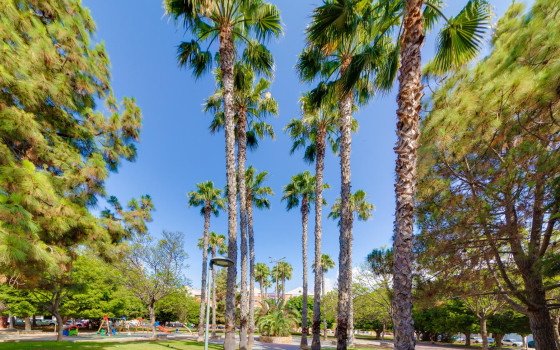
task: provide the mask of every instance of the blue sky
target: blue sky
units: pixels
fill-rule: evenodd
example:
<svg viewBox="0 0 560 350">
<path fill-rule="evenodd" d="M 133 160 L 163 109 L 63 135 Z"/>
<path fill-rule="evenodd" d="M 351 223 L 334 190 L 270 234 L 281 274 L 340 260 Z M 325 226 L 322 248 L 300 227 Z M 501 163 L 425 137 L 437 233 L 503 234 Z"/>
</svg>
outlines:
<svg viewBox="0 0 560 350">
<path fill-rule="evenodd" d="M 149 228 L 157 236 L 163 229 L 184 232 L 186 236 L 185 246 L 189 255 L 187 275 L 194 287 L 200 287 L 201 253 L 195 243 L 202 234 L 203 222 L 199 209 L 188 208 L 186 193 L 194 189 L 197 182 L 211 180 L 221 187 L 225 186 L 225 143 L 223 134 L 211 135 L 207 129 L 212 116 L 202 113 L 202 103 L 214 90 L 213 76 L 209 74 L 195 82 L 190 72 L 177 68 L 176 49 L 185 32 L 165 17 L 161 0 L 83 0 L 84 5 L 89 8 L 97 26 L 96 40 L 104 42 L 112 64 L 112 86 L 117 97 L 133 96 L 143 112 L 143 128 L 136 162 L 123 164 L 117 174 L 112 174 L 107 183 L 108 193 L 116 195 L 123 203 L 142 194 L 152 195 L 156 210 Z M 301 153 L 289 155 L 291 140 L 282 130 L 290 118 L 299 117 L 298 97 L 311 87 L 299 82 L 294 70 L 297 57 L 305 42 L 304 32 L 312 10 L 320 4 L 320 0 L 271 0 L 280 8 L 285 34 L 268 44 L 276 60 L 275 79 L 271 89 L 272 96 L 279 102 L 280 116 L 271 122 L 276 132 L 276 140 L 264 140 L 256 151 L 248 153 L 248 163 L 260 171 L 269 171 L 268 185 L 275 191 L 270 211 L 255 211 L 254 218 L 257 262 L 269 263 L 269 257 L 284 258 L 294 266 L 294 277 L 287 284 L 287 290 L 301 286 L 301 216 L 298 210 L 287 212 L 281 200 L 282 188 L 294 174 L 307 170 L 314 171 L 314 167 L 303 162 Z M 394 91 L 386 96 L 377 97 L 355 115 L 360 126 L 352 141 L 352 190 L 362 189 L 367 192 L 369 201 L 376 206 L 372 220 L 366 223 L 355 221 L 353 263 L 359 266 L 373 248 L 391 245 L 394 210 L 394 159 L 396 95 Z M 339 195 L 340 175 L 338 159 L 329 153 L 326 160 L 325 179 L 332 187 L 324 194 L 330 206 Z M 323 252 L 338 260 L 338 226 L 324 215 L 323 234 Z M 211 221 L 211 230 L 227 236 L 227 215 L 223 213 Z M 423 53 L 423 63 L 433 57 L 435 40 L 433 33 L 427 37 Z M 511 0 L 494 0 L 493 4 L 496 15 L 501 17 Z M 444 13 L 453 15 L 467 2 L 454 0 Z M 308 255 L 313 260 L 313 226 L 310 219 Z M 326 274 L 331 284 L 337 279 L 337 268 Z"/>
</svg>

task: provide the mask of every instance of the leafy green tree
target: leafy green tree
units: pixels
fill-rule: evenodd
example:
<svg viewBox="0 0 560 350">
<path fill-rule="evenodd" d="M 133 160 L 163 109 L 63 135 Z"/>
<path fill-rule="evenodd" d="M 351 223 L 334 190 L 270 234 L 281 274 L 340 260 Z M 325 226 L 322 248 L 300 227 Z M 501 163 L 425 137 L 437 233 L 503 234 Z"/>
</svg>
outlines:
<svg viewBox="0 0 560 350">
<path fill-rule="evenodd" d="M 309 171 L 304 172 L 293 176 L 290 183 L 283 188 L 284 195 L 281 200 L 286 201 L 286 208 L 289 210 L 299 207 L 301 202 L 302 228 L 302 250 L 303 272 L 303 294 L 302 321 L 302 336 L 300 346 L 303 350 L 307 348 L 307 337 L 308 333 L 307 320 L 307 276 L 308 267 L 307 260 L 307 239 L 308 217 L 310 209 L 310 204 L 315 201 L 315 185 L 316 177 L 310 175 Z"/>
<path fill-rule="evenodd" d="M 219 53 L 220 71 L 223 89 L 224 117 L 226 148 L 226 172 L 228 193 L 228 221 L 229 249 L 228 256 L 237 265 L 237 204 L 237 193 L 234 152 L 235 148 L 234 119 L 236 112 L 234 104 L 234 68 L 238 42 L 242 40 L 247 44 L 243 57 L 250 63 L 257 67 L 263 67 L 257 64 L 266 48 L 261 43 L 250 41 L 247 35 L 252 32 L 258 40 L 263 41 L 272 36 L 277 36 L 282 32 L 279 12 L 276 7 L 261 0 L 248 2 L 241 0 L 228 0 L 220 3 L 203 0 L 186 1 L 182 0 L 165 0 L 164 5 L 168 14 L 190 31 L 192 40 L 181 43 L 178 50 L 179 63 L 183 66 L 189 66 L 197 77 L 210 70 L 213 60 L 209 48 L 205 51 L 200 48 L 204 41 L 211 44 L 216 38 L 219 43 Z M 236 268 L 230 268 L 228 277 L 229 285 L 227 299 L 226 350 L 234 350 L 234 339 L 236 312 L 234 304 L 235 294 Z M 240 340 L 241 350 L 245 350 L 247 346 L 247 337 L 242 336 Z"/>
<path fill-rule="evenodd" d="M 29 291 L 24 289 L 18 289 L 16 285 L 11 285 L 7 283 L 0 284 L 0 300 L 6 307 L 3 313 L 8 313 L 24 319 L 25 323 L 25 330 L 31 330 L 32 325 L 29 317 L 34 315 L 38 312 L 37 304 L 32 295 L 30 295 Z M 9 325 L 13 325 L 12 320 Z"/>
<path fill-rule="evenodd" d="M 215 188 L 212 181 L 207 181 L 197 184 L 197 190 L 189 192 L 187 195 L 189 198 L 189 206 L 201 207 L 201 213 L 204 217 L 203 244 L 201 248 L 203 253 L 202 266 L 201 289 L 201 295 L 200 316 L 198 326 L 198 341 L 203 341 L 205 322 L 206 298 L 207 275 L 208 261 L 207 261 L 209 246 L 209 240 L 210 218 L 212 213 L 216 218 L 219 214 L 219 210 L 225 210 L 225 201 L 221 196 L 222 190 Z"/>
<path fill-rule="evenodd" d="M 60 266 L 68 264 L 76 247 L 118 241 L 125 234 L 121 225 L 107 225 L 105 220 L 94 217 L 89 211 L 105 194 L 105 181 L 111 172 L 116 171 L 123 160 L 131 161 L 135 159 L 141 124 L 141 113 L 133 98 L 125 98 L 121 104 L 113 97 L 108 56 L 103 45 L 92 43 L 95 26 L 88 10 L 75 0 L 22 1 L 3 2 L 0 10 L 1 42 L 7 43 L 0 58 L 0 107 L 0 219 L 0 266 L 6 275 L 36 275 L 44 272 L 57 273 Z"/>
<path fill-rule="evenodd" d="M 138 317 L 146 315 L 147 309 L 122 283 L 116 266 L 119 262 L 107 262 L 100 258 L 93 251 L 82 251 L 73 265 L 72 284 L 67 298 L 61 301 L 60 314 L 67 317 L 96 319 L 100 319 L 105 315 L 112 317 Z"/>
<path fill-rule="evenodd" d="M 332 328 L 336 323 L 337 310 L 338 300 L 338 290 L 331 290 L 325 294 L 324 300 L 322 303 L 323 308 L 322 313 L 325 317 L 327 321 L 327 327 Z"/>
<path fill-rule="evenodd" d="M 393 293 L 390 283 L 390 279 L 391 271 L 384 275 L 378 271 L 374 271 L 369 262 L 359 269 L 354 279 L 353 290 L 354 307 L 355 321 L 376 331 L 377 337 L 384 336 L 386 331 L 391 325 L 393 306 L 392 307 Z M 356 327 L 362 329 L 360 325 Z M 389 260 L 387 256 L 385 259 Z M 382 247 L 381 251 L 384 251 Z"/>
<path fill-rule="evenodd" d="M 155 312 L 157 321 L 164 323 L 178 321 L 182 323 L 188 323 L 189 321 L 196 322 L 197 320 L 192 317 L 192 313 L 199 313 L 199 302 L 193 297 L 188 294 L 182 286 L 172 293 L 159 300 L 155 305 Z"/>
<path fill-rule="evenodd" d="M 501 347 L 504 336 L 509 333 L 526 334 L 531 332 L 528 317 L 511 310 L 501 310 L 488 319 L 488 328 L 489 332 L 493 333 L 495 341 L 495 346 Z"/>
<path fill-rule="evenodd" d="M 466 67 L 444 81 L 432 98 L 432 111 L 423 123 L 420 154 L 422 155 L 418 216 L 422 234 L 420 240 L 434 259 L 448 262 L 446 270 L 450 273 L 452 266 L 468 269 L 478 265 L 486 268 L 497 292 L 504 297 L 515 311 L 528 314 L 537 348 L 555 348 L 554 329 L 551 320 L 546 291 L 556 287 L 557 282 L 545 273 L 548 260 L 559 254 L 553 244 L 558 224 L 558 153 L 555 147 L 558 141 L 558 100 L 557 57 L 560 47 L 556 38 L 560 30 L 556 25 L 555 2 L 539 0 L 527 14 L 523 9 L 523 4 L 514 3 L 499 22 L 493 38 L 493 51 L 484 61 L 471 68 Z M 542 26 L 547 26 L 546 34 L 540 35 Z M 531 42 L 530 47 L 522 43 Z"/>
<path fill-rule="evenodd" d="M 184 285 L 184 279 L 182 272 L 184 265 L 184 260 L 188 257 L 183 247 L 184 237 L 183 233 L 163 231 L 161 239 L 156 242 L 149 236 L 137 237 L 124 249 L 122 263 L 117 267 L 121 271 L 124 285 L 140 300 L 147 306 L 154 339 L 156 335 L 155 320 L 155 304 L 164 297 L 171 294 Z"/>
<path fill-rule="evenodd" d="M 306 307 L 306 313 L 311 317 L 306 319 L 308 328 L 310 325 L 310 319 L 312 319 L 313 305 L 312 297 L 310 296 L 307 297 L 307 301 L 304 300 L 303 296 L 295 296 L 290 298 L 290 299 L 286 301 L 286 307 L 290 309 L 296 310 L 300 316 L 304 311 L 304 307 Z M 304 327 L 304 325 L 302 322 L 302 331 Z M 302 321 L 303 323 L 303 316 Z"/>
</svg>

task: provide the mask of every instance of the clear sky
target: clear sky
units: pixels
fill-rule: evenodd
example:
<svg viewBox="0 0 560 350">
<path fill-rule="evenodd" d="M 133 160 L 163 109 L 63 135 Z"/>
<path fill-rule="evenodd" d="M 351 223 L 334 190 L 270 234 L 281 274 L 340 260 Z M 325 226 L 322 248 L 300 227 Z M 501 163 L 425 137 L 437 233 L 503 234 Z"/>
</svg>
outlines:
<svg viewBox="0 0 560 350">
<path fill-rule="evenodd" d="M 164 16 L 161 0 L 83 0 L 97 24 L 96 40 L 104 42 L 112 64 L 112 86 L 117 97 L 134 96 L 143 113 L 143 127 L 137 162 L 124 164 L 117 174 L 112 174 L 107 183 L 108 193 L 115 195 L 124 203 L 133 197 L 148 194 L 152 196 L 156 210 L 149 228 L 157 236 L 163 229 L 184 232 L 186 236 L 185 246 L 189 255 L 187 275 L 196 289 L 200 287 L 201 253 L 195 244 L 202 234 L 203 219 L 198 208 L 188 208 L 186 193 L 194 189 L 197 182 L 212 180 L 220 187 L 225 186 L 225 143 L 223 134 L 210 135 L 208 127 L 212 116 L 202 113 L 202 102 L 215 90 L 212 74 L 195 81 L 189 71 L 178 69 L 175 50 L 185 32 Z M 301 153 L 289 156 L 291 141 L 283 130 L 289 119 L 300 116 L 297 102 L 302 92 L 312 87 L 299 82 L 294 70 L 297 57 L 305 42 L 304 32 L 312 11 L 321 0 L 271 0 L 280 8 L 285 34 L 268 44 L 276 60 L 275 79 L 271 89 L 272 96 L 279 102 L 279 117 L 271 122 L 276 132 L 276 140 L 263 140 L 257 150 L 248 154 L 248 165 L 253 165 L 258 171 L 269 171 L 268 185 L 275 191 L 270 211 L 254 211 L 254 222 L 257 262 L 269 263 L 269 257 L 284 258 L 294 266 L 293 280 L 287 283 L 287 290 L 301 286 L 301 215 L 298 210 L 286 211 L 281 199 L 282 189 L 294 174 L 307 170 L 314 172 L 314 167 L 303 162 Z M 361 127 L 352 139 L 352 191 L 362 189 L 367 192 L 369 201 L 376 206 L 372 220 L 366 223 L 355 221 L 354 234 L 353 265 L 360 265 L 372 249 L 392 245 L 392 232 L 394 213 L 394 154 L 396 111 L 395 92 L 378 97 L 355 115 Z M 332 187 L 324 193 L 329 207 L 340 194 L 340 175 L 338 158 L 329 153 L 326 160 L 325 179 Z M 335 222 L 327 219 L 325 213 L 323 224 L 323 252 L 338 260 L 338 228 Z M 227 236 L 227 216 L 224 211 L 218 218 L 211 218 L 211 230 Z M 423 55 L 423 63 L 433 56 L 436 37 L 432 34 L 427 37 Z M 508 0 L 493 0 L 495 18 L 502 15 L 512 1 Z M 450 0 L 444 13 L 453 15 L 465 4 L 466 0 Z M 311 264 L 313 257 L 313 218 L 310 218 L 308 256 Z M 326 274 L 330 285 L 334 284 L 338 272 L 336 268 Z M 310 270 L 309 285 L 312 289 L 313 280 Z"/>
</svg>

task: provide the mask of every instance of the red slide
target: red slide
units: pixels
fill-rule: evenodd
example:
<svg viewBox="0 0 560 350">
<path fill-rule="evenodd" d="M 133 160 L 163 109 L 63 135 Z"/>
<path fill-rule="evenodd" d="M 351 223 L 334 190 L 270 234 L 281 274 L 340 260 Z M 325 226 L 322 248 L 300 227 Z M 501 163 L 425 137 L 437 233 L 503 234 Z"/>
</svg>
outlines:
<svg viewBox="0 0 560 350">
<path fill-rule="evenodd" d="M 157 327 L 159 330 L 167 334 L 169 334 L 172 332 L 167 331 L 165 328 L 160 325 L 160 326 Z"/>
</svg>

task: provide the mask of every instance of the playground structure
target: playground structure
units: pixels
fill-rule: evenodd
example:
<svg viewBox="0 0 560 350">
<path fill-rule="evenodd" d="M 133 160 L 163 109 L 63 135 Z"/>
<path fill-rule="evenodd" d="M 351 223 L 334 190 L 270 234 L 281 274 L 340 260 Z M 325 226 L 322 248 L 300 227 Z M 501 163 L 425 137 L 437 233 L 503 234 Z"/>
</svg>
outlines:
<svg viewBox="0 0 560 350">
<path fill-rule="evenodd" d="M 145 326 L 142 318 L 139 318 L 135 324 L 131 322 L 127 322 L 127 318 L 124 316 L 121 318 L 109 318 L 108 315 L 104 315 L 100 325 L 96 333 L 98 337 L 103 336 L 116 336 L 118 332 L 121 335 L 124 331 L 131 335 L 131 331 L 135 332 L 144 332 L 148 333 L 152 331 L 152 323 L 148 324 Z M 165 329 L 159 322 L 155 322 L 154 327 L 159 331 L 168 334 L 172 333 Z M 71 326 L 76 328 L 64 335 L 78 335 L 78 326 Z M 192 333 L 190 329 L 186 328 Z"/>
<path fill-rule="evenodd" d="M 67 329 L 63 330 L 63 335 L 66 336 L 78 336 L 78 326 L 74 325 L 72 325 Z"/>
</svg>

